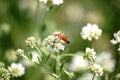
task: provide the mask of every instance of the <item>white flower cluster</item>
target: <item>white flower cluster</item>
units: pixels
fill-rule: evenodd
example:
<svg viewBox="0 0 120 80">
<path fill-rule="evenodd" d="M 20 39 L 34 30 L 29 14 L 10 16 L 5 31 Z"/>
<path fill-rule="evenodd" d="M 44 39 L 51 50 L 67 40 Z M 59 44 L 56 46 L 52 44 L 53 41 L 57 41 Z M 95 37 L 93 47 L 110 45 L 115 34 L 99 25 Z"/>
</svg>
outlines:
<svg viewBox="0 0 120 80">
<path fill-rule="evenodd" d="M 11 77 L 9 71 L 3 67 L 0 67 L 0 80 L 10 80 Z"/>
<path fill-rule="evenodd" d="M 63 0 L 51 0 L 54 5 L 59 5 L 63 3 Z M 38 0 L 41 2 L 45 3 L 45 4 L 50 0 Z"/>
<path fill-rule="evenodd" d="M 11 66 L 8 67 L 8 69 L 14 78 L 15 77 L 19 77 L 23 75 L 24 75 L 25 71 L 25 68 L 21 65 L 23 64 L 17 63 L 19 64 L 15 63 L 12 63 Z"/>
<path fill-rule="evenodd" d="M 85 53 L 87 53 L 83 56 L 89 60 L 89 65 L 90 63 L 89 67 L 90 71 L 97 76 L 102 76 L 103 72 L 103 70 L 101 66 L 95 63 L 96 53 L 94 50 L 95 49 L 87 48 L 86 49 Z"/>
<path fill-rule="evenodd" d="M 108 73 L 113 72 L 115 67 L 115 61 L 116 60 L 112 59 L 112 55 L 110 51 L 104 51 L 100 53 L 99 53 L 96 58 L 95 60 L 97 64 L 98 63 L 102 66 L 104 71 Z"/>
<path fill-rule="evenodd" d="M 113 45 L 118 44 L 119 44 L 118 52 L 119 50 L 120 52 L 120 30 L 116 33 L 114 33 L 114 39 L 111 40 L 111 42 Z"/>
<path fill-rule="evenodd" d="M 17 57 L 18 56 L 22 56 L 24 52 L 24 50 L 22 49 L 17 49 L 16 52 Z"/>
<path fill-rule="evenodd" d="M 55 33 L 57 32 L 53 33 L 54 34 L 49 36 L 44 40 L 43 45 L 45 45 L 50 52 L 55 53 L 59 53 L 59 52 L 64 50 L 65 48 L 65 44 L 64 46 L 65 42 L 57 36 L 55 36 Z"/>
<path fill-rule="evenodd" d="M 98 25 L 94 24 L 92 24 L 88 23 L 87 25 L 82 28 L 82 32 L 80 33 L 82 37 L 82 38 L 86 40 L 87 39 L 90 41 L 94 40 L 92 39 L 98 40 L 99 38 L 102 34 L 102 30 L 100 29 L 99 29 Z"/>
<path fill-rule="evenodd" d="M 28 37 L 25 42 L 26 42 L 26 45 L 32 48 L 34 48 L 35 44 L 36 46 L 36 42 L 37 42 L 35 37 L 31 36 L 32 37 Z"/>
<path fill-rule="evenodd" d="M 95 61 L 94 60 L 96 57 L 96 52 L 94 51 L 95 50 L 87 47 L 85 51 L 86 55 L 85 53 L 85 58 L 86 58 L 91 61 Z"/>
<path fill-rule="evenodd" d="M 96 76 L 102 76 L 103 74 L 103 70 L 101 66 L 97 64 L 93 63 L 89 65 L 91 66 L 89 68 L 93 74 L 94 73 Z"/>
</svg>

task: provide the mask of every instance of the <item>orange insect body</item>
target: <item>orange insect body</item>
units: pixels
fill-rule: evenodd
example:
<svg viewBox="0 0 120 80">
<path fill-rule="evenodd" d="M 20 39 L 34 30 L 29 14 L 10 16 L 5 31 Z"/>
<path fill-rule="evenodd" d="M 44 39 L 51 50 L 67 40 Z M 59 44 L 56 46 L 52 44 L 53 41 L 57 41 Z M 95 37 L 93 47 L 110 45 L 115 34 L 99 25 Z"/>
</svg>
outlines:
<svg viewBox="0 0 120 80">
<path fill-rule="evenodd" d="M 68 44 L 70 43 L 70 42 L 64 34 L 58 33 L 60 34 L 55 34 L 55 36 L 57 36 Z"/>
</svg>

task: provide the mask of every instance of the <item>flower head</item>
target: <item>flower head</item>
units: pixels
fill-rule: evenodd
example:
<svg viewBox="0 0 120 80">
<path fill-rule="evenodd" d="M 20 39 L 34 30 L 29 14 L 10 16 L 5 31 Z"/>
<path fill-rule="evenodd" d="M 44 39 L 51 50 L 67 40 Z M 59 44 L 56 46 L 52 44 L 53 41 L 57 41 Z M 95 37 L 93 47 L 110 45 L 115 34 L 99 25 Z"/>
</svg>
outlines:
<svg viewBox="0 0 120 80">
<path fill-rule="evenodd" d="M 8 70 L 3 67 L 1 67 L 0 70 L 0 80 L 10 80 L 10 74 Z"/>
<path fill-rule="evenodd" d="M 97 64 L 93 63 L 89 65 L 91 66 L 88 68 L 92 71 L 91 72 L 97 76 L 102 76 L 103 74 L 103 70 L 101 66 Z"/>
<path fill-rule="evenodd" d="M 45 39 L 43 43 L 45 46 L 45 48 L 46 46 L 48 50 L 54 53 L 59 53 L 59 52 L 64 50 L 65 48 L 65 41 L 63 41 L 63 40 L 54 34 L 57 32 L 53 33 L 53 35 L 51 35 L 46 38 Z"/>
<path fill-rule="evenodd" d="M 17 49 L 16 51 L 16 55 L 21 56 L 23 55 L 24 51 L 23 49 Z"/>
<path fill-rule="evenodd" d="M 98 40 L 99 38 L 102 34 L 102 30 L 100 29 L 99 29 L 98 25 L 94 24 L 92 24 L 88 23 L 87 25 L 82 28 L 82 32 L 80 33 L 82 37 L 82 38 L 86 40 L 86 39 L 90 41 L 94 40 L 92 39 Z"/>
<path fill-rule="evenodd" d="M 95 49 L 87 48 L 86 49 L 84 57 L 91 61 L 93 61 L 94 60 L 96 56 L 96 52 L 93 50 Z"/>
<path fill-rule="evenodd" d="M 36 42 L 37 42 L 35 37 L 31 36 L 32 37 L 28 37 L 25 42 L 26 42 L 26 45 L 32 48 L 34 48 L 35 44 L 36 46 Z"/>
<path fill-rule="evenodd" d="M 116 33 L 114 33 L 114 38 L 116 39 L 111 40 L 112 45 L 113 44 L 117 44 L 120 43 L 120 30 Z"/>
<path fill-rule="evenodd" d="M 118 44 L 119 44 L 118 52 L 119 50 L 120 52 L 120 30 L 116 33 L 114 33 L 114 39 L 111 40 L 111 42 L 113 45 Z"/>
<path fill-rule="evenodd" d="M 17 77 L 22 76 L 25 72 L 25 68 L 21 65 L 23 64 L 17 63 L 12 63 L 11 66 L 8 67 L 9 72 L 11 73 L 13 77 Z"/>
</svg>

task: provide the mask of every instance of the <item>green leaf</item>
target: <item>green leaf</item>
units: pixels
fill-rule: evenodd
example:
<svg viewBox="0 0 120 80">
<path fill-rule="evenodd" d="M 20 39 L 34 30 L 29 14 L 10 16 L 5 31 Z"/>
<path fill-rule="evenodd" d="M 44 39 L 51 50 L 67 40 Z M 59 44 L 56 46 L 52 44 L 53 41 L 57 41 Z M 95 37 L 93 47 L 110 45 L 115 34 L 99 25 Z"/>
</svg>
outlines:
<svg viewBox="0 0 120 80">
<path fill-rule="evenodd" d="M 64 71 L 67 67 L 68 66 L 67 63 L 66 63 L 63 61 L 60 67 L 60 71 Z"/>
<path fill-rule="evenodd" d="M 26 52 L 26 56 L 27 56 L 29 60 L 32 60 L 33 56 L 32 53 L 28 52 L 27 54 Z"/>
<path fill-rule="evenodd" d="M 44 62 L 45 64 L 47 62 L 51 55 L 50 54 L 46 56 Z"/>
<path fill-rule="evenodd" d="M 42 58 L 37 57 L 40 64 L 41 66 L 43 63 L 41 59 Z"/>
<path fill-rule="evenodd" d="M 55 74 L 57 73 L 56 62 L 52 64 L 52 69 Z"/>
<path fill-rule="evenodd" d="M 37 65 L 39 66 L 43 66 L 39 63 L 33 62 Z"/>
<path fill-rule="evenodd" d="M 44 32 L 46 29 L 46 24 L 43 24 L 42 29 L 41 27 L 41 32 Z"/>
<path fill-rule="evenodd" d="M 64 69 L 64 63 L 62 63 L 60 67 L 60 71 L 63 71 Z"/>
</svg>

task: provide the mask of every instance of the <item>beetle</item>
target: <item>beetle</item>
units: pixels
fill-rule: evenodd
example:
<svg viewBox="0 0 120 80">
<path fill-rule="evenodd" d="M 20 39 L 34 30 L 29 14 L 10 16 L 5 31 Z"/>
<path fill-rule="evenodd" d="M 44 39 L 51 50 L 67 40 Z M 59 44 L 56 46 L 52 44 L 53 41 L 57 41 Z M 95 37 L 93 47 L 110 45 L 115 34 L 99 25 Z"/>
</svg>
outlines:
<svg viewBox="0 0 120 80">
<path fill-rule="evenodd" d="M 70 43 L 70 42 L 64 34 L 60 33 L 54 35 L 57 36 L 68 44 Z"/>
</svg>

